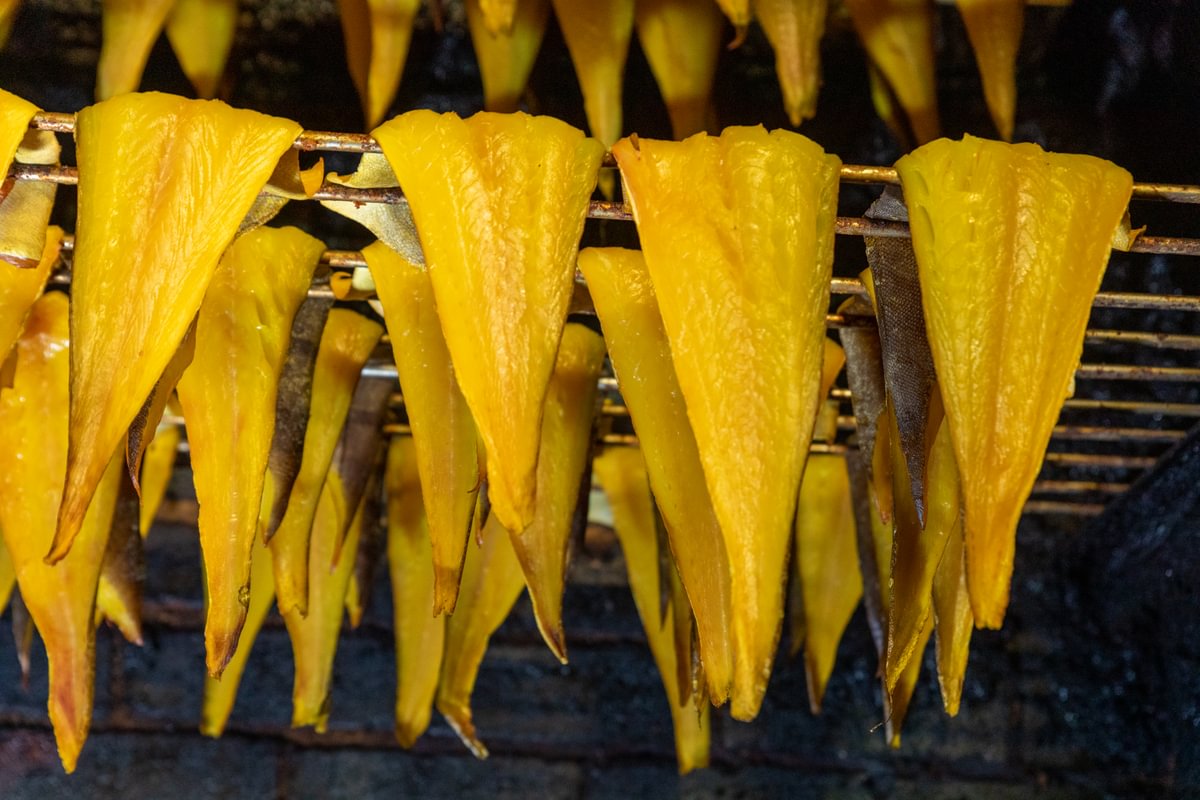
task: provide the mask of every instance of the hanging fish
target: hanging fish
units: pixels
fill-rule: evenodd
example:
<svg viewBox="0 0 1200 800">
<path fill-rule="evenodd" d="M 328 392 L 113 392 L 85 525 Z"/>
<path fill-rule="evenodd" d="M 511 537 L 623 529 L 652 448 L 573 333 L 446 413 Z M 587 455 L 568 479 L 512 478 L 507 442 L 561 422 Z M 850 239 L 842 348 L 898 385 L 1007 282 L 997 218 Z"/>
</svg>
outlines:
<svg viewBox="0 0 1200 800">
<path fill-rule="evenodd" d="M 959 710 L 974 620 L 966 580 L 966 566 L 963 533 L 963 520 L 960 514 L 947 542 L 933 581 L 933 607 L 935 622 L 935 638 L 938 678 L 945 711 L 950 716 L 956 716 Z"/>
<path fill-rule="evenodd" d="M 429 613 L 435 595 L 435 576 L 431 560 L 433 555 L 418 471 L 418 454 L 411 437 L 393 437 L 388 449 L 386 478 L 388 533 L 387 551 L 392 585 L 396 665 L 395 736 L 403 747 L 410 748 L 428 727 L 441 668 L 447 618 Z"/>
<path fill-rule="evenodd" d="M 1111 242 L 1125 212 L 1133 188 L 1127 171 L 1095 157 L 1047 153 L 1034 144 L 1009 145 L 966 136 L 960 141 L 938 140 L 899 160 L 896 165 L 908 203 L 928 333 L 963 491 L 968 585 L 977 626 L 999 628 L 1007 605 L 1017 523 L 1042 463 L 1044 453 L 1081 356 L 1087 320 L 1109 256 Z"/>
<path fill-rule="evenodd" d="M 238 0 L 173 0 L 166 22 L 166 34 L 184 73 L 192 84 L 201 99 L 210 99 L 216 96 L 236 33 L 238 16 Z"/>
<path fill-rule="evenodd" d="M 326 503 L 330 517 L 325 523 L 339 529 L 343 521 L 335 499 L 323 492 L 334 456 L 363 367 L 383 332 L 383 327 L 373 319 L 353 308 L 335 307 L 328 315 L 313 371 L 312 395 L 300 469 L 290 492 L 286 511 L 277 531 L 266 530 L 272 554 L 278 605 L 282 613 L 295 611 L 304 616 L 309 602 L 308 578 L 313 572 L 310 561 L 317 549 L 310 542 L 319 503 Z M 338 540 L 335 532 L 334 541 L 318 571 L 328 572 Z"/>
<path fill-rule="evenodd" d="M 349 70 L 363 107 L 368 130 L 382 122 L 398 90 L 408 53 L 415 18 L 421 0 L 338 0 Z"/>
<path fill-rule="evenodd" d="M 494 27 L 485 8 L 490 0 L 465 0 L 468 27 L 478 62 L 483 89 L 484 107 L 487 111 L 508 113 L 517 111 L 539 51 L 550 12 L 550 0 L 508 0 L 510 5 L 515 5 L 515 14 L 509 13 L 507 26 Z"/>
<path fill-rule="evenodd" d="M 76 345 L 71 350 L 71 417 L 67 479 L 51 559 L 58 560 L 68 552 L 101 473 L 183 339 L 196 314 L 221 255 L 256 196 L 301 129 L 294 122 L 229 107 L 217 101 L 193 101 L 161 94 L 128 94 L 81 110 L 75 119 L 79 171 L 77 233 L 72 269 L 71 325 Z"/>
<path fill-rule="evenodd" d="M 103 101 L 138 89 L 150 53 L 176 0 L 102 0 L 101 7 L 102 36 L 95 93 L 97 101 Z"/>
<path fill-rule="evenodd" d="M 724 27 L 722 15 L 712 0 L 635 0 L 635 24 L 640 43 L 668 110 L 674 139 L 680 140 L 710 128 L 711 96 Z"/>
<path fill-rule="evenodd" d="M 20 8 L 21 0 L 0 0 L 0 48 L 3 48 L 9 38 L 15 19 Z"/>
<path fill-rule="evenodd" d="M 1016 65 L 1024 24 L 1025 0 L 956 0 L 974 51 L 982 80 L 985 97 L 990 114 L 1002 139 L 1012 141 L 1017 93 L 1016 82 Z"/>
<path fill-rule="evenodd" d="M 547 645 L 560 661 L 567 663 L 567 652 L 562 622 L 562 601 L 570 535 L 590 448 L 598 382 L 605 354 L 604 340 L 585 325 L 570 323 L 564 330 L 555 367 L 546 396 L 546 408 L 538 460 L 535 514 L 531 523 L 523 530 L 509 532 L 529 590 L 538 627 Z"/>
<path fill-rule="evenodd" d="M 704 668 L 708 696 L 715 705 L 722 705 L 729 697 L 733 681 L 734 632 L 731 627 L 729 563 L 724 541 L 713 508 L 659 310 L 644 258 L 639 251 L 616 248 L 587 248 L 580 253 L 578 262 L 598 314 L 621 393 L 637 433 L 657 508 L 662 515 L 671 554 L 695 616 L 700 658 Z"/>
<path fill-rule="evenodd" d="M 177 452 L 182 439 L 180 426 L 173 423 L 160 423 L 157 431 L 146 450 L 143 459 L 139 485 L 140 493 L 139 532 L 143 539 L 147 536 L 164 499 L 173 475 Z"/>
<path fill-rule="evenodd" d="M 363 250 L 385 313 L 415 449 L 417 466 L 432 545 L 434 593 L 433 614 L 452 613 L 456 602 L 461 573 L 480 483 L 477 434 L 473 418 L 460 389 L 438 318 L 429 272 L 382 244 L 374 243 Z"/>
<path fill-rule="evenodd" d="M 660 613 L 659 553 L 655 527 L 655 510 L 644 460 L 637 448 L 614 447 L 607 449 L 595 459 L 595 471 L 612 507 L 614 527 L 621 545 L 631 591 L 666 692 L 673 722 L 678 768 L 681 775 L 709 765 L 710 724 L 708 704 L 698 694 L 694 699 L 680 700 L 676 659 L 679 652 L 673 640 L 674 616 L 678 613 L 689 614 L 686 607 L 671 606 L 664 614 Z"/>
<path fill-rule="evenodd" d="M 20 335 L 31 309 L 42 293 L 53 267 L 57 263 L 63 234 L 61 228 L 53 227 L 47 230 L 45 248 L 40 261 L 35 269 L 17 269 L 7 265 L 0 265 L 0 377 L 4 372 L 3 367 Z M 0 388 L 6 381 L 0 380 Z"/>
<path fill-rule="evenodd" d="M 626 60 L 633 31 L 635 0 L 553 0 L 554 9 L 578 78 L 591 135 L 607 148 L 611 148 L 622 135 L 622 90 Z"/>
<path fill-rule="evenodd" d="M 139 499 L 127 470 L 119 473 L 109 535 L 99 580 L 96 601 L 96 624 L 106 620 L 115 625 L 128 642 L 142 646 L 142 587 L 145 576 L 145 563 L 142 538 L 139 531 Z"/>
<path fill-rule="evenodd" d="M 730 562 L 732 621 L 737 644 L 732 715 L 741 720 L 757 715 L 771 670 L 782 621 L 785 571 L 796 499 L 818 407 L 840 161 L 797 133 L 735 126 L 718 137 L 696 136 L 681 143 L 624 139 L 613 149 L 638 229 L 714 507 Z"/>
<path fill-rule="evenodd" d="M 251 592 L 251 548 L 257 530 L 265 475 L 274 428 L 278 381 L 287 355 L 294 316 L 304 299 L 325 244 L 296 228 L 260 227 L 238 238 L 222 257 L 196 318 L 195 353 L 177 388 L 187 428 L 193 477 L 199 508 L 199 529 L 207 598 L 205 638 L 208 673 L 217 678 L 235 650 Z"/>
<path fill-rule="evenodd" d="M 491 504 L 506 529 L 520 532 L 532 521 L 543 404 L 570 301 L 577 248 L 604 148 L 565 123 L 546 117 L 481 113 L 463 121 L 456 115 L 414 110 L 373 131 L 400 181 L 417 223 L 442 328 L 458 381 L 486 448 Z"/>
<path fill-rule="evenodd" d="M 775 53 L 776 72 L 783 96 L 785 110 L 792 127 L 798 127 L 805 120 L 814 117 L 821 82 L 820 59 L 820 45 L 825 29 L 828 0 L 753 0 L 753 11 Z"/>
</svg>

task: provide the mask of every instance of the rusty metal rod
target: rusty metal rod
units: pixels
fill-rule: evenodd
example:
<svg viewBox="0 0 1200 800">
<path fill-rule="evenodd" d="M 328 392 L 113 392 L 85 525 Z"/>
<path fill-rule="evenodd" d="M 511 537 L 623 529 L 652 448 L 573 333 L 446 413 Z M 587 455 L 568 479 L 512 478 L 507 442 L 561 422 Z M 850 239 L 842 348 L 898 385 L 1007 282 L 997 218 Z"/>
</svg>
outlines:
<svg viewBox="0 0 1200 800">
<path fill-rule="evenodd" d="M 1148 456 L 1134 456 L 1103 454 L 1048 452 L 1044 458 L 1044 463 L 1074 467 L 1095 467 L 1121 469 L 1147 469 L 1151 467 L 1157 462 L 1157 458 Z"/>
<path fill-rule="evenodd" d="M 1098 503 L 1081 503 L 1038 500 L 1031 500 L 1026 503 L 1022 513 L 1036 515 L 1059 515 L 1096 516 L 1104 512 L 1105 505 Z"/>
<path fill-rule="evenodd" d="M 1033 487 L 1033 493 L 1052 494 L 1086 494 L 1090 493 L 1109 494 L 1120 494 L 1130 487 L 1130 483 L 1059 480 L 1042 480 L 1036 482 Z"/>
</svg>

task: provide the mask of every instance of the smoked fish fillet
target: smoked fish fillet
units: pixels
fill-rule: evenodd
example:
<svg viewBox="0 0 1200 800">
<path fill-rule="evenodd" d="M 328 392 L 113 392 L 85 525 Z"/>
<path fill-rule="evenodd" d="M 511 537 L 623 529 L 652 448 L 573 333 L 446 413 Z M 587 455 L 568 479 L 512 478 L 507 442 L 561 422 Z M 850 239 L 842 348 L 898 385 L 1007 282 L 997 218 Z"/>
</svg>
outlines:
<svg viewBox="0 0 1200 800">
<path fill-rule="evenodd" d="M 550 11 L 550 0 L 521 0 L 516 5 L 515 16 L 509 16 L 509 24 L 502 30 L 496 30 L 489 24 L 487 14 L 483 9 L 488 0 L 466 0 L 465 4 L 469 31 L 478 61 L 483 90 L 485 111 L 507 113 L 517 111 L 541 46 Z"/>
<path fill-rule="evenodd" d="M 1025 6 L 1024 0 L 957 0 L 957 4 L 973 48 L 982 80 L 987 106 L 1001 138 L 1011 142 L 1013 132 L 1017 94 L 1016 79 L 1016 65 L 1023 31 Z"/>
<path fill-rule="evenodd" d="M 102 39 L 97 71 L 96 100 L 103 101 L 138 89 L 150 53 L 176 0 L 102 0 L 101 7 Z"/>
<path fill-rule="evenodd" d="M 29 123 L 39 110 L 37 106 L 12 93 L 0 89 L 0 176 L 7 174 L 18 148 L 29 131 Z"/>
<path fill-rule="evenodd" d="M 114 491 L 109 535 L 99 580 L 96 599 L 97 625 L 105 619 L 116 626 L 126 640 L 138 646 L 143 645 L 142 628 L 142 586 L 145 574 L 145 563 L 142 538 L 139 532 L 139 500 L 128 471 L 117 469 L 118 477 L 111 488 L 107 481 L 102 483 L 101 490 Z M 108 497 L 92 503 L 104 502 L 108 508 Z"/>
<path fill-rule="evenodd" d="M 113 445 L 96 499 L 82 522 L 78 545 L 68 556 L 52 566 L 42 560 L 53 534 L 67 460 L 69 371 L 68 302 L 66 295 L 52 291 L 35 302 L 17 346 L 13 386 L 0 391 L 0 437 L 6 445 L 0 449 L 0 524 L 24 603 L 45 644 L 49 665 L 49 714 L 65 771 L 73 772 L 92 719 L 95 627 L 94 612 L 97 585 L 108 538 L 115 491 L 109 491 L 119 477 L 121 456 Z"/>
<path fill-rule="evenodd" d="M 491 507 L 508 530 L 520 532 L 532 521 L 544 400 L 572 294 L 578 244 L 603 153 L 603 145 L 558 120 L 522 114 L 479 113 L 467 119 L 421 110 L 399 116 L 373 131 L 408 198 L 420 236 L 445 339 L 460 386 L 485 445 Z"/>
<path fill-rule="evenodd" d="M 724 704 L 732 691 L 734 642 L 731 621 L 729 561 L 707 486 L 654 291 L 642 252 L 620 248 L 588 248 L 581 251 L 578 262 L 598 314 L 621 393 L 637 433 L 655 502 L 663 520 L 672 556 L 695 617 L 697 637 L 709 698 L 715 706 Z"/>
<path fill-rule="evenodd" d="M 309 598 L 310 552 L 316 550 L 309 542 L 315 526 L 314 520 L 322 502 L 329 506 L 330 525 L 340 529 L 344 520 L 339 517 L 337 499 L 323 492 L 333 459 L 363 367 L 383 332 L 383 327 L 374 320 L 350 308 L 334 307 L 328 314 L 313 372 L 311 401 L 299 472 L 292 487 L 284 516 L 276 532 L 267 531 L 272 556 L 278 605 L 282 613 L 297 610 L 301 616 L 306 613 Z M 335 530 L 334 542 L 321 568 L 327 573 L 340 538 Z M 271 499 L 263 491 L 264 506 L 269 507 Z"/>
<path fill-rule="evenodd" d="M 733 715 L 740 720 L 756 716 L 771 670 L 782 621 L 785 575 L 796 499 L 818 409 L 840 161 L 801 135 L 755 127 L 731 127 L 718 138 L 699 134 L 681 143 L 623 139 L 613 149 L 638 230 L 730 564 L 732 620 L 736 643 Z"/>
<path fill-rule="evenodd" d="M 294 316 L 305 296 L 325 244 L 294 227 L 272 228 L 263 226 L 238 238 L 222 256 L 201 306 L 196 325 L 195 353 L 177 388 L 187 428 L 193 477 L 199 508 L 199 531 L 207 594 L 205 637 L 208 674 L 218 678 L 235 649 L 245 618 L 250 591 L 252 542 L 257 531 L 264 481 L 275 424 L 275 412 L 279 378 L 289 347 Z"/>
<path fill-rule="evenodd" d="M 935 622 L 935 641 L 938 679 L 945 710 L 949 716 L 956 716 L 960 707 L 963 683 L 969 655 L 969 646 L 974 623 L 966 581 L 966 568 L 961 514 L 951 532 L 933 580 L 933 607 Z"/>
<path fill-rule="evenodd" d="M 479 669 L 491 635 L 507 617 L 525 585 L 520 565 L 509 537 L 493 513 L 483 526 L 481 543 L 472 541 L 467 550 L 457 610 L 447 619 L 441 674 L 435 706 L 471 752 L 479 759 L 487 758 L 489 752 L 478 736 L 472 718 L 470 703 Z"/>
<path fill-rule="evenodd" d="M 607 148 L 615 144 L 622 134 L 622 92 L 626 60 L 633 31 L 635 0 L 553 0 L 553 6 L 578 78 L 591 135 Z"/>
<path fill-rule="evenodd" d="M 961 141 L 938 140 L 900 159 L 896 164 L 908 206 L 929 338 L 962 485 L 965 520 L 967 580 L 977 626 L 999 628 L 1007 605 L 1018 519 L 1041 466 L 1052 429 L 1071 388 L 1092 303 L 1103 276 L 1113 238 L 1131 197 L 1132 178 L 1124 169 L 1095 157 L 1047 153 L 1032 143 L 1012 145 L 965 136 Z"/>
<path fill-rule="evenodd" d="M 678 767 L 680 775 L 708 766 L 710 738 L 709 704 L 700 696 L 680 702 L 676 662 L 677 652 L 673 638 L 674 614 L 686 612 L 686 608 L 668 607 L 665 614 L 661 613 L 660 600 L 661 594 L 658 543 L 654 504 L 644 459 L 636 447 L 611 447 L 595 458 L 594 466 L 597 477 L 607 496 L 613 513 L 614 528 L 619 539 L 626 566 L 630 588 L 667 696 L 673 723 Z"/>
<path fill-rule="evenodd" d="M 799 127 L 804 120 L 814 117 L 821 82 L 820 63 L 820 45 L 824 32 L 829 0 L 753 0 L 754 13 L 775 53 L 776 72 L 783 97 L 785 110 L 792 127 Z"/>
<path fill-rule="evenodd" d="M 419 0 L 338 0 L 349 70 L 362 104 L 368 129 L 377 126 L 384 118 L 398 90 L 409 50 L 414 20 L 420 5 Z"/>
<path fill-rule="evenodd" d="M 395 735 L 402 747 L 411 748 L 428 727 L 440 675 L 446 628 L 446 617 L 430 613 L 436 591 L 430 539 L 418 470 L 418 454 L 411 437 L 393 437 L 388 448 L 385 483 L 388 522 L 387 553 L 393 598 L 394 637 L 396 662 Z"/>
<path fill-rule="evenodd" d="M 596 404 L 597 385 L 605 354 L 605 346 L 602 337 L 584 325 L 572 323 L 565 328 L 548 390 L 537 469 L 537 492 L 534 519 L 523 531 L 510 531 L 514 550 L 520 562 L 533 605 L 538 627 L 547 645 L 561 662 L 567 663 L 567 651 L 562 622 L 562 602 L 570 536 L 589 455 Z"/>
<path fill-rule="evenodd" d="M 680 140 L 706 130 L 709 124 L 711 96 L 724 28 L 723 16 L 712 0 L 637 0 L 635 4 L 635 26 L 641 46 L 668 110 L 674 139 Z"/>
<path fill-rule="evenodd" d="M 160 424 L 155 436 L 145 451 L 140 478 L 140 499 L 139 532 L 143 539 L 148 535 L 169 486 L 173 474 L 178 448 L 182 437 L 180 426 L 176 424 Z"/>
<path fill-rule="evenodd" d="M 53 226 L 47 230 L 45 248 L 36 269 L 19 269 L 6 264 L 0 264 L 0 371 L 18 339 L 30 310 L 41 295 L 54 265 L 58 259 L 63 233 L 60 228 Z"/>
<path fill-rule="evenodd" d="M 480 484 L 477 429 L 456 377 L 437 312 L 430 273 L 378 241 L 362 250 L 383 308 L 415 448 L 416 469 L 419 475 L 432 552 L 434 594 L 431 613 L 438 615 L 454 611 L 462 569 Z"/>
<path fill-rule="evenodd" d="M 200 98 L 210 99 L 216 96 L 236 33 L 239 9 L 238 0 L 174 0 L 166 24 L 166 34 L 182 69 Z"/>
<path fill-rule="evenodd" d="M 891 89 L 903 110 L 918 145 L 936 138 L 940 133 L 935 76 L 933 38 L 934 6 L 928 0 L 846 0 L 845 4 L 871 61 Z"/>
<path fill-rule="evenodd" d="M 72 337 L 70 443 L 66 485 L 50 559 L 57 560 L 68 552 L 105 464 L 167 366 L 196 315 L 220 257 L 278 161 L 302 129 L 297 123 L 227 106 L 219 101 L 188 100 L 164 94 L 127 94 L 81 110 L 75 119 L 79 169 L 77 232 L 72 271 L 71 333 Z"/>
<path fill-rule="evenodd" d="M 485 28 L 489 34 L 494 36 L 509 33 L 513 27 L 515 15 L 521 6 L 527 4 L 529 0 L 476 0 Z"/>
</svg>

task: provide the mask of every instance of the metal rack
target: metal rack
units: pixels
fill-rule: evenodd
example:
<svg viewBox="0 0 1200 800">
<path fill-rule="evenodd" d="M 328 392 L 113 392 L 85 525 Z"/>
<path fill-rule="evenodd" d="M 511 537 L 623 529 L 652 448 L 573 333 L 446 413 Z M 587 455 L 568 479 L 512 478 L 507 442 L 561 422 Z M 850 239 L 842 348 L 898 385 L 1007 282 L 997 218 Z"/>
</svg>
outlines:
<svg viewBox="0 0 1200 800">
<path fill-rule="evenodd" d="M 1091 384 L 1098 382 L 1196 385 L 1187 391 L 1188 402 L 1165 402 L 1089 396 L 1086 390 L 1066 402 L 1039 480 L 1025 513 L 1091 515 L 1101 513 L 1106 501 L 1126 490 L 1138 473 L 1151 467 L 1164 452 L 1187 434 L 1183 428 L 1164 425 L 1164 420 L 1200 419 L 1200 357 L 1194 366 L 1143 364 L 1081 363 L 1075 377 Z M 1088 327 L 1086 345 L 1127 345 L 1152 351 L 1200 352 L 1200 335 Z M 1200 313 L 1200 295 L 1100 292 L 1092 308 Z M 368 135 L 305 130 L 292 145 L 296 150 L 353 153 L 379 152 L 379 145 Z M 599 387 L 604 398 L 601 442 L 611 445 L 636 444 L 636 435 L 613 431 L 613 421 L 628 418 L 614 377 L 605 376 Z M 326 182 L 312 199 L 394 204 L 404 201 L 399 188 L 359 189 Z M 1178 256 L 1200 256 L 1200 238 L 1142 235 L 1135 242 L 1130 252 Z M 1200 205 L 1200 186 L 1157 183 L 1134 183 L 1133 199 Z M 907 224 L 838 216 L 836 230 L 843 236 L 908 237 Z M 76 185 L 79 176 L 75 167 L 14 165 L 9 174 L 15 179 L 47 181 L 63 185 Z M 898 184 L 894 168 L 843 164 L 840 177 L 843 184 Z M 833 397 L 843 405 L 838 443 L 813 445 L 813 452 L 843 452 L 850 446 L 843 438 L 854 430 L 853 416 L 849 413 L 850 393 L 846 388 L 834 388 Z M 74 132 L 74 114 L 38 113 L 30 127 L 60 133 Z M 621 203 L 592 201 L 587 212 L 591 219 L 632 221 L 630 210 Z M 328 250 L 321 261 L 336 270 L 366 266 L 360 252 Z M 1147 420 L 1152 424 L 1074 424 L 1071 417 L 1092 413 Z M 834 278 L 831 283 L 832 295 L 864 295 L 866 290 L 858 279 Z M 827 327 L 834 328 L 874 324 L 872 318 L 827 314 Z M 373 360 L 363 372 L 374 377 L 396 378 L 395 367 L 386 361 Z M 61 284 L 70 281 L 66 262 L 53 279 Z M 393 424 L 384 429 L 391 434 L 407 433 L 407 426 Z M 314 285 L 309 294 L 330 294 L 329 286 Z M 69 253 L 73 247 L 73 239 L 67 236 L 63 250 Z M 1095 445 L 1120 452 L 1091 452 Z M 396 393 L 392 403 L 401 407 L 404 398 Z M 603 166 L 614 167 L 611 156 L 606 156 Z"/>
</svg>

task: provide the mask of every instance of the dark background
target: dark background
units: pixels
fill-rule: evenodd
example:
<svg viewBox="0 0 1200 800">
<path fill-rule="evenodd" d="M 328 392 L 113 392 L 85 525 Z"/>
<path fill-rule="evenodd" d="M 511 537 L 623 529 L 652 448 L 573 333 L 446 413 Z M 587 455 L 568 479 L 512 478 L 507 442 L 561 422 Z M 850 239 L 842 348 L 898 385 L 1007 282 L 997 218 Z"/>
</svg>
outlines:
<svg viewBox="0 0 1200 800">
<path fill-rule="evenodd" d="M 391 743 L 393 662 L 387 580 L 380 581 L 364 628 L 344 634 L 337 660 L 330 734 L 290 730 L 291 655 L 284 629 L 274 617 L 258 639 L 227 734 L 215 742 L 196 734 L 203 674 L 200 568 L 189 474 L 183 461 L 162 518 L 149 537 L 145 647 L 131 648 L 107 627 L 99 633 L 95 722 L 75 777 L 63 776 L 45 718 L 45 660 L 36 648 L 31 687 L 22 691 L 11 644 L 0 636 L 0 798 L 93 797 L 631 797 L 968 798 L 1190 796 L 1200 790 L 1200 715 L 1195 582 L 1200 515 L 1185 489 L 1200 482 L 1194 458 L 1174 470 L 1180 514 L 1168 518 L 1144 481 L 1121 515 L 1088 523 L 1076 516 L 1026 517 L 1021 526 L 1012 605 L 1003 631 L 976 633 L 961 714 L 953 721 L 943 715 L 929 655 L 898 753 L 884 746 L 873 649 L 861 611 L 849 625 L 821 717 L 809 715 L 802 663 L 780 658 L 761 717 L 750 725 L 713 715 L 713 769 L 678 779 L 665 699 L 624 581 L 618 549 L 599 531 L 576 559 L 565 601 L 571 665 L 561 668 L 540 641 L 526 599 L 494 638 L 474 694 L 476 722 L 493 755 L 486 764 L 473 760 L 439 718 L 410 755 Z M 1016 138 L 1113 159 L 1140 179 L 1200 184 L 1200 2 L 1079 0 L 1067 8 L 1030 7 L 1021 60 Z M 362 116 L 345 65 L 333 0 L 250 0 L 244 9 L 222 96 L 232 103 L 296 119 L 310 129 L 358 130 Z M 91 101 L 99 36 L 98 4 L 83 0 L 25 0 L 8 46 L 0 55 L 0 85 L 52 111 L 75 111 Z M 889 164 L 901 153 L 870 107 L 863 55 L 836 1 L 823 51 L 824 84 L 817 117 L 801 130 L 849 163 Z M 426 12 L 420 20 L 395 110 L 423 107 L 471 113 L 481 102 L 477 70 L 458 3 L 449 4 L 445 31 L 434 32 Z M 719 123 L 785 125 L 769 48 L 756 27 L 742 48 L 723 54 L 714 95 Z M 939 99 L 946 133 L 993 135 L 962 24 L 952 6 L 938 7 Z M 561 36 L 552 22 L 530 88 L 528 108 L 584 126 L 581 101 Z M 1195 258 L 1115 256 L 1104 288 L 1200 294 Z M 667 135 L 666 113 L 635 42 L 625 81 L 627 129 L 650 137 Z M 280 221 L 299 224 L 338 248 L 365 245 L 362 231 L 311 204 L 293 203 Z M 1092 326 L 1200 333 L 1194 313 L 1096 312 Z M 1149 224 L 1151 233 L 1200 236 L 1196 206 L 1138 203 L 1134 225 Z M 1198 402 L 1195 384 L 1108 384 L 1080 386 L 1080 395 Z M 155 48 L 142 87 L 191 94 L 164 37 Z M 866 265 L 860 241 L 840 237 L 835 271 L 852 276 Z M 587 242 L 630 242 L 632 225 L 590 221 Z M 1125 363 L 1151 357 L 1137 350 L 1089 348 L 1089 359 Z M 841 213 L 860 214 L 878 189 L 846 188 Z M 1150 353 L 1154 363 L 1196 366 L 1195 352 Z M 1107 443 L 1093 450 L 1159 455 L 1163 447 Z M 73 229 L 73 191 L 63 189 L 56 215 Z M 1133 474 L 1059 471 L 1054 477 L 1123 480 Z M 1113 552 L 1145 539 L 1147 548 L 1114 562 Z M 326 157 L 331 171 L 350 171 L 353 157 Z M 1130 424 L 1097 414 L 1077 423 Z M 1160 427 L 1186 428 L 1187 419 L 1159 419 Z"/>
</svg>

